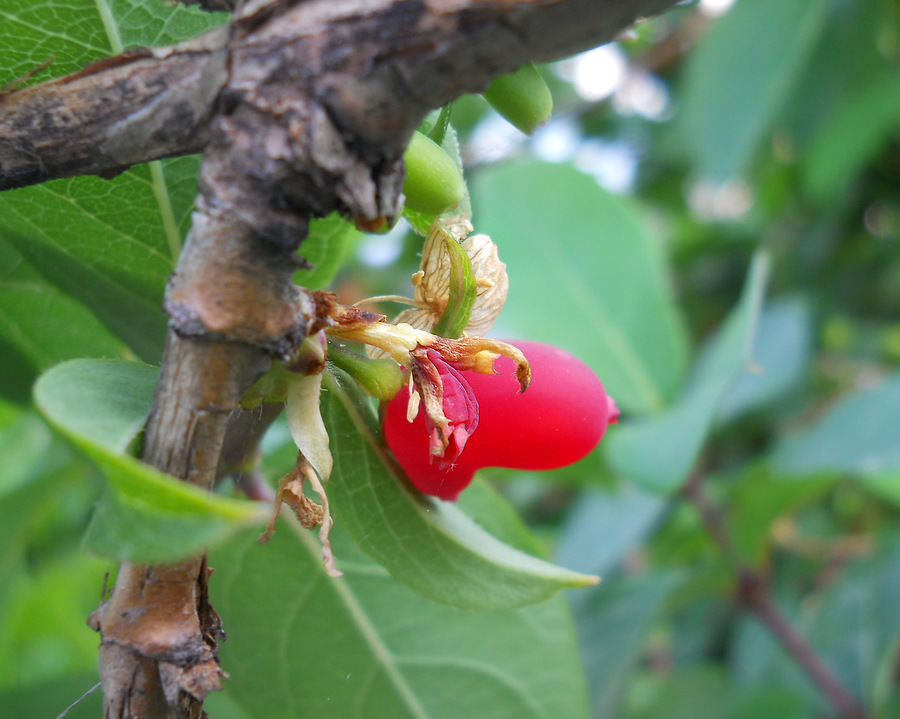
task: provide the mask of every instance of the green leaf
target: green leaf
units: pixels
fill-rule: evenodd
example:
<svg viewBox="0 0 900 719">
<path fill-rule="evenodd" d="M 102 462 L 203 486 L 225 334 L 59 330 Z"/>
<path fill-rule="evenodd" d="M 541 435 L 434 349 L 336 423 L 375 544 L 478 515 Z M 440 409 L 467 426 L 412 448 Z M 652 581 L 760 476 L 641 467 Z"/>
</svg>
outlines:
<svg viewBox="0 0 900 719">
<path fill-rule="evenodd" d="M 698 359 L 690 382 L 680 398 L 669 410 L 655 417 L 625 423 L 615 428 L 604 441 L 607 459 L 617 472 L 649 490 L 662 493 L 677 492 L 687 479 L 711 428 L 719 401 L 740 372 L 750 364 L 752 343 L 761 308 L 768 271 L 768 254 L 758 253 L 751 266 L 740 301 L 720 332 Z"/>
<path fill-rule="evenodd" d="M 470 322 L 477 293 L 476 283 L 470 258 L 458 241 L 442 227 L 432 230 L 438 232 L 443 240 L 450 263 L 449 281 L 448 286 L 449 293 L 447 305 L 439 320 L 431 331 L 435 335 L 452 338 L 459 338 Z"/>
<path fill-rule="evenodd" d="M 56 679 L 32 683 L 0 692 L 0 706 L 4 706 L 4 713 L 9 717 L 60 717 L 66 709 L 98 683 L 99 679 L 96 672 L 85 674 L 69 675 Z M 98 688 L 65 715 L 65 719 L 92 719 L 103 714 L 102 693 Z"/>
<path fill-rule="evenodd" d="M 811 310 L 805 301 L 796 298 L 773 302 L 764 308 L 754 337 L 752 353 L 752 367 L 740 374 L 726 391 L 718 405 L 716 419 L 717 424 L 727 424 L 750 412 L 774 403 L 800 384 L 808 376 L 813 350 L 813 333 Z"/>
<path fill-rule="evenodd" d="M 820 202 L 828 202 L 847 190 L 848 185 L 875 156 L 881 146 L 887 143 L 900 122 L 900 79 L 892 69 L 845 97 L 843 102 L 815 137 L 803 167 L 803 177 L 808 194 Z"/>
<path fill-rule="evenodd" d="M 86 555 L 71 546 L 57 549 L 57 556 L 30 564 L 29 571 L 18 573 L 2 586 L 3 598 L 0 631 L 0 687 L 6 689 L 51 678 L 55 675 L 96 671 L 98 636 L 85 625 L 85 617 L 97 607 L 104 576 L 110 569 L 108 562 Z M 89 684 L 58 707 L 59 713 L 88 688 Z M 4 706 L 3 717 L 10 716 Z"/>
<path fill-rule="evenodd" d="M 337 214 L 333 214 L 328 217 L 310 222 L 309 234 L 303 241 L 299 251 L 301 255 L 313 265 L 313 269 L 300 271 L 294 274 L 295 283 L 309 289 L 323 289 L 329 286 L 339 271 L 348 252 L 358 241 L 362 234 Z"/>
<path fill-rule="evenodd" d="M 14 246 L 48 281 L 82 303 L 144 360 L 159 360 L 167 322 L 161 310 L 164 288 L 189 226 L 196 189 L 197 158 L 178 158 L 136 167 L 109 181 L 90 176 L 58 181 L 0 194 L 0 236 Z M 0 42 L 4 50 L 4 63 L 0 71 L 0 87 L 53 56 L 53 64 L 36 79 L 72 73 L 88 63 L 132 47 L 168 44 L 191 37 L 224 21 L 227 16 L 169 4 L 158 0 L 124 1 L 74 0 L 63 5 L 45 0 L 9 0 L 3 3 Z"/>
<path fill-rule="evenodd" d="M 694 719 L 699 716 L 705 719 L 726 719 L 735 700 L 729 689 L 724 673 L 711 665 L 695 665 L 678 671 L 663 673 L 658 673 L 635 701 L 635 710 L 627 715 L 633 719 Z"/>
<path fill-rule="evenodd" d="M 6 581 L 9 570 L 24 549 L 28 529 L 72 474 L 65 469 L 70 455 L 60 441 L 56 440 L 45 424 L 34 414 L 22 413 L 15 421 L 0 430 L 0 457 L 4 458 L 0 466 L 0 584 Z"/>
<path fill-rule="evenodd" d="M 852 394 L 835 405 L 811 426 L 781 443 L 772 456 L 773 465 L 780 471 L 791 473 L 839 472 L 862 475 L 876 475 L 886 472 L 900 470 L 900 438 L 896 425 L 896 413 L 900 396 L 900 374 L 895 374 L 882 384 Z"/>
<path fill-rule="evenodd" d="M 785 131 L 789 144 L 805 155 L 812 141 L 826 124 L 830 123 L 835 111 L 844 104 L 845 100 L 870 83 L 872 79 L 881 76 L 890 65 L 891 60 L 884 53 L 879 40 L 884 30 L 895 22 L 892 6 L 881 2 L 834 2 L 831 6 L 827 23 L 801 77 L 795 84 L 785 103 L 785 107 L 778 124 L 780 131 Z"/>
<path fill-rule="evenodd" d="M 548 553 L 544 542 L 533 533 L 506 500 L 490 485 L 476 475 L 473 481 L 460 496 L 457 504 L 461 510 L 475 522 L 489 533 L 521 551 L 544 558 Z M 564 562 L 557 562 L 565 567 Z"/>
<path fill-rule="evenodd" d="M 116 360 L 74 360 L 57 366 L 42 376 L 35 385 L 35 401 L 47 419 L 100 467 L 110 484 L 95 513 L 85 539 L 86 548 L 100 555 L 143 562 L 155 562 L 179 559 L 222 541 L 247 525 L 264 521 L 269 509 L 259 504 L 215 495 L 170 477 L 124 453 L 143 426 L 152 403 L 158 370 L 148 366 Z"/>
<path fill-rule="evenodd" d="M 779 471 L 794 475 L 807 475 L 821 473 L 844 473 L 856 476 L 864 487 L 900 507 L 900 435 L 897 431 L 896 415 L 900 400 L 900 374 L 895 374 L 879 386 L 857 392 L 842 400 L 803 432 L 787 438 L 778 445 L 771 456 L 772 466 Z"/>
<path fill-rule="evenodd" d="M 295 521 L 284 522 L 266 547 L 259 546 L 249 531 L 211 553 L 210 562 L 216 569 L 211 588 L 229 635 L 220 652 L 230 675 L 225 691 L 249 716 L 276 719 L 312 716 L 322 719 L 362 719 L 366 717 L 401 719 L 456 719 L 460 717 L 538 719 L 548 717 L 587 718 L 584 682 L 565 601 L 562 597 L 513 611 L 461 611 L 424 599 L 397 582 L 352 545 L 345 531 L 350 525 L 339 519 L 332 536 L 343 578 L 328 578 L 323 571 L 316 536 L 298 528 Z M 338 478 L 333 475 L 330 486 L 333 492 Z"/>
<path fill-rule="evenodd" d="M 834 486 L 834 478 L 821 475 L 812 475 L 802 478 L 787 477 L 769 472 L 766 467 L 757 465 L 747 470 L 741 477 L 731 503 L 730 531 L 736 549 L 750 565 L 761 566 L 769 557 L 773 538 L 773 525 L 780 516 L 795 512 L 819 498 Z"/>
<path fill-rule="evenodd" d="M 65 360 L 84 356 L 103 357 L 121 357 L 125 349 L 100 323 L 90 312 L 77 302 L 50 287 L 35 283 L 13 283 L 0 280 L 0 335 L 31 361 L 37 372 Z"/>
<path fill-rule="evenodd" d="M 613 718 L 619 716 L 617 709 L 620 697 L 633 669 L 640 659 L 649 633 L 666 599 L 675 586 L 677 573 L 665 573 L 628 577 L 617 577 L 591 590 L 590 595 L 577 605 L 576 620 L 592 698 L 593 715 L 596 719 Z"/>
<path fill-rule="evenodd" d="M 476 222 L 480 232 L 488 233 L 498 245 L 501 259 L 507 264 L 510 281 L 509 295 L 495 333 L 528 338 L 561 346 L 592 366 L 624 412 L 639 413 L 661 410 L 681 383 L 687 352 L 686 340 L 658 248 L 628 205 L 570 166 L 533 162 L 509 165 L 486 171 L 478 177 Z"/>
<path fill-rule="evenodd" d="M 889 700 L 893 683 L 892 674 L 900 641 L 900 615 L 896 610 L 896 598 L 900 592 L 900 537 L 894 531 L 877 538 L 872 554 L 848 564 L 839 581 L 830 585 L 811 600 L 800 602 L 794 613 L 786 612 L 790 621 L 801 631 L 813 649 L 848 688 L 862 698 L 873 716 L 891 716 L 878 711 L 882 703 Z M 749 685 L 782 681 L 797 691 L 806 693 L 818 706 L 820 714 L 827 706 L 807 677 L 769 632 L 752 620 L 742 626 L 734 645 L 735 681 Z"/>
<path fill-rule="evenodd" d="M 627 484 L 614 492 L 587 490 L 574 502 L 565 521 L 554 558 L 559 564 L 581 571 L 603 575 L 620 563 L 636 548 L 653 525 L 658 522 L 667 505 L 663 498 Z"/>
<path fill-rule="evenodd" d="M 541 600 L 562 589 L 587 586 L 596 582 L 596 578 L 568 571 L 518 551 L 488 534 L 452 504 L 423 496 L 398 477 L 399 471 L 371 432 L 372 417 L 364 416 L 369 406 L 359 404 L 333 378 L 326 381 L 327 392 L 323 395 L 322 412 L 329 434 L 335 463 L 328 491 L 337 522 L 345 526 L 362 549 L 390 571 L 394 578 L 430 598 L 461 607 L 477 609 L 496 609 L 513 607 Z"/>
<path fill-rule="evenodd" d="M 682 127 L 700 174 L 714 181 L 721 182 L 745 172 L 771 129 L 783 104 L 795 86 L 824 27 L 831 0 L 745 0 L 739 3 L 715 25 L 688 60 L 686 70 Z"/>
<path fill-rule="evenodd" d="M 446 105 L 443 107 L 433 111 L 428 114 L 419 127 L 419 131 L 426 135 L 436 143 L 441 144 L 443 141 L 450 123 L 452 109 L 452 105 Z"/>
</svg>

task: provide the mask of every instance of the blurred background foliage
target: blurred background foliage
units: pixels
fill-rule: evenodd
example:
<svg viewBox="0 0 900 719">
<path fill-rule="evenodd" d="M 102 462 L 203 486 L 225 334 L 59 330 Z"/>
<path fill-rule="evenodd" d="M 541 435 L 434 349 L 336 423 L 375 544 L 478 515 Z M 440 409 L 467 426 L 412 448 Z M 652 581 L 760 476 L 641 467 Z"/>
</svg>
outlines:
<svg viewBox="0 0 900 719">
<path fill-rule="evenodd" d="M 746 603 L 739 577 L 761 580 L 782 613 L 872 717 L 899 717 L 900 575 L 900 251 L 900 8 L 893 0 L 702 0 L 684 4 L 596 50 L 541 69 L 555 96 L 554 119 L 529 139 L 507 124 L 479 97 L 462 97 L 452 108 L 473 201 L 475 231 L 491 234 L 510 273 L 510 297 L 493 335 L 550 341 L 579 355 L 595 368 L 625 412 L 596 453 L 572 467 L 550 473 L 484 472 L 562 566 L 604 576 L 601 585 L 569 594 L 586 683 L 574 655 L 565 661 L 567 700 L 541 685 L 540 664 L 502 670 L 531 689 L 498 696 L 478 716 L 551 716 L 638 719 L 838 716 L 838 711 Z M 31 407 L 30 387 L 40 370 L 82 355 L 158 360 L 164 320 L 156 311 L 188 220 L 197 160 L 188 158 L 136 169 L 111 183 L 89 177 L 0 196 L 0 656 L 0 704 L 8 716 L 55 716 L 96 681 L 96 636 L 84 625 L 111 564 L 84 553 L 79 544 L 104 481 L 98 471 L 45 424 Z M 405 704 L 410 716 L 461 716 L 454 692 L 476 690 L 462 671 L 424 680 L 425 659 L 403 662 L 417 635 L 440 657 L 459 632 L 489 632 L 461 616 L 399 588 L 339 535 L 337 552 L 366 570 L 336 593 L 351 617 L 381 638 L 373 662 L 396 681 L 391 691 L 370 677 L 367 703 L 332 708 L 311 684 L 317 716 L 399 716 L 389 695 L 404 685 L 420 703 Z M 402 224 L 388 234 L 364 236 L 329 220 L 302 250 L 328 270 L 302 280 L 332 286 L 346 302 L 385 293 L 408 293 L 423 241 Z M 238 545 L 222 548 L 220 602 L 236 636 L 224 646 L 226 669 L 269 672 L 258 645 L 242 645 L 242 625 L 297 642 L 323 628 L 265 627 L 266 605 L 311 590 L 314 583 L 271 587 L 277 566 L 246 575 Z M 31 17 L 28 5 L 12 0 L 0 43 L 12 49 L 0 85 L 55 51 L 58 59 L 46 73 L 61 74 L 121 47 L 71 25 L 56 48 L 17 40 L 16 30 L 47 38 L 66 13 Z M 201 31 L 206 20 L 190 12 L 179 25 L 168 6 L 150 0 L 118 4 L 119 44 L 168 42 Z M 209 699 L 218 717 L 290 716 L 294 691 L 272 679 L 261 708 L 236 676 L 233 690 Z M 553 602 L 495 615 L 495 623 L 569 631 L 563 605 Z M 274 478 L 290 464 L 285 432 L 275 427 L 267 463 Z M 500 666 L 473 638 L 465 661 Z M 268 581 L 268 601 L 234 588 Z M 96 693 L 68 716 L 97 716 Z M 509 647 L 507 653 L 525 657 L 538 638 Z M 342 622 L 323 599 L 320 621 Z M 281 531 L 278 542 L 309 543 Z M 99 257 L 85 234 L 109 251 Z M 156 28 L 149 39 L 132 28 Z"/>
</svg>

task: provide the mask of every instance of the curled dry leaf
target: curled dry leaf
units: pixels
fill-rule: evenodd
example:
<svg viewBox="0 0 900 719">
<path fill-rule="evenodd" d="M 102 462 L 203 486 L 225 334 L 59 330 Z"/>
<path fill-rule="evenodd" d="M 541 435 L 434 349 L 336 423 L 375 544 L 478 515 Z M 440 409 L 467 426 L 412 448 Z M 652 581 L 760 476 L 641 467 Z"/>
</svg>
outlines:
<svg viewBox="0 0 900 719">
<path fill-rule="evenodd" d="M 322 545 L 323 565 L 330 576 L 342 576 L 342 572 L 337 569 L 329 537 L 333 522 L 330 511 L 327 495 L 317 473 L 310 463 L 299 450 L 295 467 L 280 480 L 276 493 L 275 502 L 272 514 L 265 530 L 258 538 L 259 544 L 265 544 L 275 532 L 275 525 L 283 503 L 288 503 L 303 528 L 310 529 L 320 528 L 319 534 Z M 304 494 L 304 486 L 307 479 L 323 504 L 317 504 Z"/>
</svg>

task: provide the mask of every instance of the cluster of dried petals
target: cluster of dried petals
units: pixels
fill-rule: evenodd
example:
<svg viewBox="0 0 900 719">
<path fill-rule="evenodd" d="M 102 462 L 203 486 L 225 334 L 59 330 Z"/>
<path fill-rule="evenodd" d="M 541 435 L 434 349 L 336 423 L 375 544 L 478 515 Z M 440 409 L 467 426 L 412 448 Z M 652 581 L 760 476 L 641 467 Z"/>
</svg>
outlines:
<svg viewBox="0 0 900 719">
<path fill-rule="evenodd" d="M 495 374 L 495 361 L 502 355 L 516 362 L 516 377 L 523 392 L 530 382 L 531 374 L 527 359 L 519 349 L 505 342 L 481 337 L 443 338 L 403 323 L 395 324 L 384 321 L 358 321 L 348 324 L 337 324 L 327 330 L 334 336 L 363 343 L 380 349 L 410 371 L 411 388 L 408 413 L 414 419 L 422 402 L 429 428 L 429 444 L 432 457 L 441 464 L 454 462 L 464 448 L 466 440 L 478 425 L 478 405 L 475 396 L 464 377 L 458 372 L 471 370 L 481 374 Z"/>
<path fill-rule="evenodd" d="M 511 345 L 479 336 L 493 325 L 505 302 L 508 290 L 506 267 L 500 260 L 496 246 L 486 234 L 470 235 L 472 227 L 466 218 L 448 225 L 435 220 L 426 238 L 419 271 L 412 276 L 414 298 L 383 296 L 366 301 L 391 300 L 414 305 L 399 314 L 393 322 L 339 321 L 328 333 L 365 343 L 370 357 L 389 356 L 410 371 L 410 396 L 407 413 L 411 423 L 423 404 L 429 435 L 430 455 L 438 466 L 449 466 L 460 456 L 467 439 L 478 425 L 479 409 L 477 400 L 461 371 L 473 371 L 483 374 L 495 374 L 494 362 L 501 355 L 515 360 L 521 392 L 530 382 L 530 368 L 523 354 Z M 440 337 L 430 332 L 440 321 L 451 302 L 454 243 L 465 251 L 475 283 L 475 297 L 463 337 L 456 339 Z"/>
</svg>

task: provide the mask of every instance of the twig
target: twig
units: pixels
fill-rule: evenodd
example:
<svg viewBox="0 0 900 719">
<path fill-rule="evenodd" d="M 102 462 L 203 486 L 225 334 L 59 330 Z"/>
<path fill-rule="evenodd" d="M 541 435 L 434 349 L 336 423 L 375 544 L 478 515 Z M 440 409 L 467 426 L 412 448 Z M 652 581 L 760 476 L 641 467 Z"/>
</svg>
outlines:
<svg viewBox="0 0 900 719">
<path fill-rule="evenodd" d="M 866 712 L 856 696 L 849 690 L 781 611 L 772 597 L 765 577 L 741 560 L 731 539 L 725 528 L 721 513 L 712 503 L 704 492 L 699 474 L 695 474 L 688 481 L 683 489 L 683 494 L 697 509 L 708 532 L 732 565 L 738 580 L 737 596 L 741 605 L 755 614 L 825 696 L 836 710 L 849 719 L 866 719 Z"/>
<path fill-rule="evenodd" d="M 98 682 L 68 706 L 56 719 L 63 719 L 77 706 L 93 693 L 101 688 L 101 684 Z"/>
</svg>

